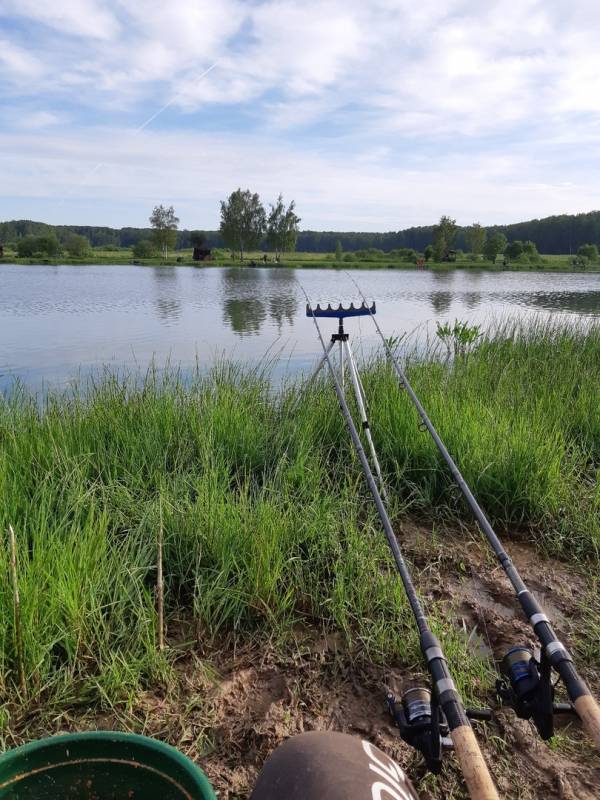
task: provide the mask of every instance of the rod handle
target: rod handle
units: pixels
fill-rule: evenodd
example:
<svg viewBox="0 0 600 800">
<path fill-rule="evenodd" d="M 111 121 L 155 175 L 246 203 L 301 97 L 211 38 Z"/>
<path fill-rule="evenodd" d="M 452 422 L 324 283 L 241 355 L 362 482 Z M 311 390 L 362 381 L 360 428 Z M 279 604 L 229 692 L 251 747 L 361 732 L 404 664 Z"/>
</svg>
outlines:
<svg viewBox="0 0 600 800">
<path fill-rule="evenodd" d="M 472 729 L 469 725 L 461 725 L 451 730 L 451 736 L 454 746 L 471 800 L 499 800 L 498 794 Z"/>
<path fill-rule="evenodd" d="M 574 702 L 574 706 L 577 713 L 581 719 L 584 727 L 595 743 L 598 748 L 600 748 L 600 707 L 592 695 L 587 694 L 579 696 Z"/>
</svg>

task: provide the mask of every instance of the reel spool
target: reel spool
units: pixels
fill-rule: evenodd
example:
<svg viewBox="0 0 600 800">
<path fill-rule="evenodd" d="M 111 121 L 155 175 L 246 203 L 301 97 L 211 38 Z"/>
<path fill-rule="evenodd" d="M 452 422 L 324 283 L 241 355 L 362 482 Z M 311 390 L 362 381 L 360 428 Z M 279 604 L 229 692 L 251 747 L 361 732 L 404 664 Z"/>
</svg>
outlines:
<svg viewBox="0 0 600 800">
<path fill-rule="evenodd" d="M 443 750 L 453 749 L 453 742 L 449 735 L 448 725 L 435 693 L 424 687 L 413 687 L 404 692 L 399 702 L 389 689 L 386 695 L 386 702 L 390 713 L 399 730 L 401 739 L 420 752 L 424 757 L 428 770 L 435 774 L 439 774 L 441 770 Z M 464 710 L 470 720 L 489 721 L 493 717 L 490 709 L 468 709 Z"/>
<path fill-rule="evenodd" d="M 422 687 L 414 687 L 404 692 L 399 703 L 391 691 L 387 691 L 386 700 L 389 711 L 399 730 L 401 738 L 408 744 L 423 754 L 428 770 L 435 774 L 440 774 L 442 763 L 442 747 L 452 748 L 452 743 L 448 736 L 448 727 L 440 708 L 429 689 Z"/>
<path fill-rule="evenodd" d="M 520 719 L 532 720 L 542 739 L 547 740 L 554 735 L 554 714 L 576 714 L 574 709 L 570 703 L 554 703 L 555 691 L 551 681 L 551 666 L 543 651 L 539 662 L 529 648 L 517 645 L 507 652 L 500 666 L 505 677 L 496 681 L 496 691 L 502 702 L 511 707 Z"/>
</svg>

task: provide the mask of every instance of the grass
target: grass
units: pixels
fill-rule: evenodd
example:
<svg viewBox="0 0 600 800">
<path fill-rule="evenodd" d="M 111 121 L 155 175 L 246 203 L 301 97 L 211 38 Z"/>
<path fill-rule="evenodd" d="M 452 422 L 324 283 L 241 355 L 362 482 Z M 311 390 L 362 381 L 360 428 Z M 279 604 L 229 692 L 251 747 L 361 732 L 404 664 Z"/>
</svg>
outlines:
<svg viewBox="0 0 600 800">
<path fill-rule="evenodd" d="M 35 257 L 19 258 L 15 252 L 5 250 L 5 254 L 0 263 L 37 264 L 69 264 L 92 265 L 136 264 L 151 266 L 163 265 L 205 267 L 235 266 L 240 264 L 239 259 L 232 259 L 230 255 L 225 255 L 209 262 L 193 262 L 191 249 L 171 251 L 167 260 L 158 255 L 145 259 L 135 259 L 130 248 L 119 248 L 112 251 L 103 248 L 92 250 L 88 255 L 76 258 L 67 254 L 54 258 Z M 351 252 L 345 253 L 341 261 L 336 261 L 333 253 L 294 252 L 285 255 L 280 264 L 273 263 L 271 252 L 267 254 L 269 260 L 264 264 L 262 250 L 245 255 L 245 265 L 255 262 L 257 266 L 294 268 L 301 269 L 321 268 L 342 269 L 422 269 L 411 263 L 388 256 L 356 259 Z M 442 271 L 461 269 L 496 271 L 508 270 L 513 271 L 600 272 L 600 262 L 577 267 L 572 264 L 572 255 L 544 255 L 538 263 L 530 264 L 514 262 L 505 267 L 500 264 L 493 264 L 487 261 L 475 261 L 465 258 L 449 263 L 427 262 L 426 270 Z"/>
<path fill-rule="evenodd" d="M 413 625 L 331 389 L 324 380 L 304 395 L 294 383 L 274 392 L 267 372 L 247 372 L 230 363 L 185 383 L 176 372 L 119 379 L 105 375 L 94 384 L 46 400 L 44 407 L 23 391 L 0 403 L 0 597 L 0 694 L 6 726 L 17 708 L 126 701 L 149 682 L 167 676 L 171 654 L 158 652 L 155 592 L 158 532 L 162 525 L 167 624 L 177 617 L 193 618 L 201 642 L 266 636 L 284 644 L 300 622 L 341 631 L 355 657 L 414 666 L 420 663 Z M 535 541 L 543 550 L 597 563 L 600 547 L 600 408 L 600 328 L 545 326 L 524 330 L 506 327 L 485 338 L 466 362 L 444 365 L 433 352 L 425 361 L 409 361 L 409 377 L 481 502 L 501 529 Z M 391 511 L 398 522 L 406 510 L 428 517 L 461 518 L 468 515 L 428 436 L 418 431 L 416 414 L 382 360 L 363 372 L 376 442 L 394 499 Z M 433 614 L 462 686 L 477 687 L 489 669 L 472 659 L 463 637 L 449 629 L 443 605 Z M 7 536 L 9 523 L 16 530 L 27 698 L 19 696 Z"/>
</svg>

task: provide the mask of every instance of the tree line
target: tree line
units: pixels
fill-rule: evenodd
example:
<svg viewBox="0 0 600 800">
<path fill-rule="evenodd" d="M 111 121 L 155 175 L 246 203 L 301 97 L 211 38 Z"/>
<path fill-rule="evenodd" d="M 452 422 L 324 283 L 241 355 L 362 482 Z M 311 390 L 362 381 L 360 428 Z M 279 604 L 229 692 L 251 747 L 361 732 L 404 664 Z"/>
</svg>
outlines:
<svg viewBox="0 0 600 800">
<path fill-rule="evenodd" d="M 490 239 L 496 234 L 502 234 L 508 241 L 535 242 L 539 252 L 546 254 L 575 254 L 582 245 L 593 244 L 600 245 L 600 210 L 576 215 L 561 215 L 501 226 L 488 226 L 485 238 Z M 76 249 L 83 247 L 83 242 L 68 238 L 72 233 L 85 238 L 91 247 L 130 248 L 143 240 L 152 239 L 152 228 L 127 227 L 118 229 L 103 226 L 55 226 L 28 220 L 16 220 L 0 223 L 0 243 L 13 247 L 26 236 L 54 237 L 44 243 L 51 249 L 57 240 L 59 249 L 70 251 L 67 242 Z M 296 249 L 305 252 L 335 252 L 337 241 L 345 252 L 375 249 L 387 252 L 405 247 L 423 253 L 428 245 L 433 245 L 435 225 L 408 228 L 393 232 L 355 232 L 296 230 Z M 456 226 L 454 249 L 470 251 L 470 226 Z M 194 230 L 175 230 L 173 242 L 168 248 L 183 249 L 191 247 Z M 211 248 L 227 246 L 219 229 L 203 231 L 205 247 Z M 268 247 L 267 231 L 263 230 L 259 245 L 260 249 Z M 265 211 L 265 221 L 269 217 Z"/>
</svg>

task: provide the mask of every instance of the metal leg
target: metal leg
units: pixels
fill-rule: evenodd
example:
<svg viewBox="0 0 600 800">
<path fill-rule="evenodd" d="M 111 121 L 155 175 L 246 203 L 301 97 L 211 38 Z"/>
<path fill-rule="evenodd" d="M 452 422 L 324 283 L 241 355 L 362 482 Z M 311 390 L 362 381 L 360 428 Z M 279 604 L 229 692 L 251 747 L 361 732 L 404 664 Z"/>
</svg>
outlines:
<svg viewBox="0 0 600 800">
<path fill-rule="evenodd" d="M 357 368 L 349 342 L 345 342 L 350 373 L 358 406 L 364 432 L 370 449 L 374 467 L 378 478 L 381 489 L 381 493 L 386 503 L 388 502 L 388 497 L 383 480 L 380 466 L 372 438 L 368 420 L 361 390 L 361 384 Z"/>
<path fill-rule="evenodd" d="M 340 382 L 342 391 L 345 391 L 345 380 L 344 357 L 344 341 L 341 339 L 339 343 L 340 347 Z"/>
</svg>

